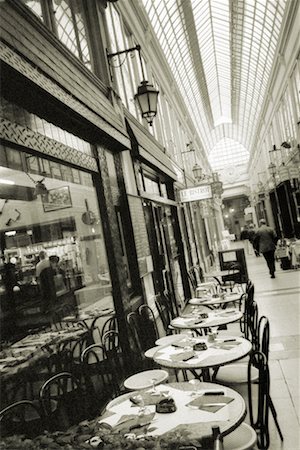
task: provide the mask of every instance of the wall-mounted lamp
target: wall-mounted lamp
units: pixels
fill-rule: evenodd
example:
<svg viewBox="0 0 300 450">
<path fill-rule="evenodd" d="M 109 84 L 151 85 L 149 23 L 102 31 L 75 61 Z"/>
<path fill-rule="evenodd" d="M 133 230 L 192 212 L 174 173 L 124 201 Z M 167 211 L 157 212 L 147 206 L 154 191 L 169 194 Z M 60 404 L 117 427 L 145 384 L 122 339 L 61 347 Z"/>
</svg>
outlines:
<svg viewBox="0 0 300 450">
<path fill-rule="evenodd" d="M 157 104 L 159 91 L 156 90 L 153 85 L 148 82 L 145 78 L 144 70 L 142 61 L 141 56 L 141 49 L 140 45 L 137 45 L 134 47 L 113 53 L 107 53 L 108 62 L 111 68 L 111 59 L 116 56 L 123 54 L 127 54 L 137 50 L 138 53 L 141 67 L 142 75 L 142 79 L 141 83 L 138 87 L 137 94 L 135 94 L 134 98 L 138 105 L 141 112 L 142 117 L 146 119 L 150 126 L 152 126 L 153 120 L 157 113 Z"/>
<path fill-rule="evenodd" d="M 269 172 L 271 176 L 275 178 L 275 177 L 277 170 L 275 163 L 271 162 L 268 167 Z"/>
<path fill-rule="evenodd" d="M 203 174 L 203 170 L 201 166 L 197 164 L 195 164 L 192 169 L 193 175 L 196 181 L 200 182 L 201 181 L 204 179 L 205 175 Z"/>
</svg>

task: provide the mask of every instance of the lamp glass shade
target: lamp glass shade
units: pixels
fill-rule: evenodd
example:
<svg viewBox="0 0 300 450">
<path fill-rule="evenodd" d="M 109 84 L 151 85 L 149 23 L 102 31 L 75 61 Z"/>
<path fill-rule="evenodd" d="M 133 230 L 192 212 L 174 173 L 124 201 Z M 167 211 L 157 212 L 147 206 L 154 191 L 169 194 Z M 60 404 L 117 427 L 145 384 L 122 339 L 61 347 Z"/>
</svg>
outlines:
<svg viewBox="0 0 300 450">
<path fill-rule="evenodd" d="M 142 117 L 146 119 L 149 124 L 152 125 L 153 119 L 157 113 L 157 104 L 159 91 L 156 90 L 153 85 L 149 84 L 148 81 L 142 81 L 138 88 L 137 94 L 135 95 L 135 99 L 138 105 L 141 112 Z"/>
<path fill-rule="evenodd" d="M 271 162 L 268 167 L 269 172 L 271 176 L 275 176 L 276 172 L 277 168 L 276 170 L 276 166 L 275 164 Z"/>
<path fill-rule="evenodd" d="M 193 174 L 195 179 L 197 180 L 201 180 L 202 179 L 202 175 L 203 171 L 202 172 L 202 167 L 197 164 L 196 163 L 192 169 Z"/>
</svg>

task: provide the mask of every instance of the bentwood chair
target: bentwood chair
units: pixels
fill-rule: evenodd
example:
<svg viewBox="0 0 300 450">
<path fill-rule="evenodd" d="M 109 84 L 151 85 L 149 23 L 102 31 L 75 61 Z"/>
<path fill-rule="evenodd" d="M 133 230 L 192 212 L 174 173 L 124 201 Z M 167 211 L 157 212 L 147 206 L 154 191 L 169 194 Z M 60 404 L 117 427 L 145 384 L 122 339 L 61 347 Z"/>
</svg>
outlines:
<svg viewBox="0 0 300 450">
<path fill-rule="evenodd" d="M 112 375 L 112 385 L 114 396 L 119 395 L 123 388 L 123 381 L 125 377 L 124 363 L 124 359 L 122 351 L 120 344 L 119 333 L 112 330 L 104 333 L 102 340 L 102 345 L 105 351 L 106 356 Z"/>
<path fill-rule="evenodd" d="M 24 435 L 29 438 L 33 438 L 39 434 L 44 430 L 44 424 L 41 410 L 37 404 L 28 400 L 22 400 L 9 405 L 0 412 L 0 437 L 2 438 L 14 435 Z"/>
<path fill-rule="evenodd" d="M 217 430 L 214 437 L 214 450 L 248 450 L 253 449 L 257 441 L 257 436 L 255 430 L 250 426 L 244 422 L 231 433 L 223 437 L 220 433 L 219 427 L 213 427 Z"/>
<path fill-rule="evenodd" d="M 268 353 L 269 339 L 269 323 L 267 318 L 265 317 L 258 322 L 258 308 L 256 303 L 254 300 L 249 306 L 247 312 L 248 316 L 249 316 L 246 322 L 248 330 L 247 333 L 248 338 L 252 343 L 252 351 L 264 349 Z M 226 365 L 216 369 L 213 374 L 213 379 L 219 383 L 227 385 L 247 383 L 248 379 L 247 374 L 248 356 L 242 360 L 234 363 Z M 258 379 L 258 375 L 257 371 L 252 371 L 252 383 Z"/>
<path fill-rule="evenodd" d="M 56 374 L 44 383 L 40 390 L 39 396 L 42 407 L 42 409 L 48 429 L 53 430 L 65 430 L 77 423 L 85 418 L 85 398 L 84 391 L 76 377 L 70 373 L 66 372 L 61 372 L 63 373 Z"/>
<path fill-rule="evenodd" d="M 261 351 L 254 351 L 251 356 L 248 365 L 248 390 L 249 412 L 251 425 L 258 431 L 258 447 L 264 449 L 269 447 L 269 431 L 268 427 L 269 409 L 272 415 L 281 440 L 283 442 L 283 436 L 278 422 L 277 413 L 270 394 L 270 379 L 267 356 Z M 257 397 L 257 414 L 253 414 L 253 392 L 255 388 L 258 394 Z M 252 376 L 251 373 L 253 369 L 258 371 L 259 375 L 257 385 L 250 382 Z M 264 346 L 268 347 L 267 341 L 262 347 Z"/>
<path fill-rule="evenodd" d="M 157 309 L 166 335 L 168 335 L 172 333 L 172 327 L 171 329 L 170 324 L 171 320 L 175 317 L 174 311 L 173 313 L 170 303 L 170 302 L 165 295 L 161 294 L 157 294 L 155 300 L 155 304 Z"/>
<path fill-rule="evenodd" d="M 147 340 L 151 341 L 150 340 L 150 336 L 148 337 L 145 330 L 143 330 L 144 325 L 141 316 L 136 312 L 132 312 L 127 315 L 127 321 L 129 333 L 131 344 L 131 358 L 133 367 L 135 371 L 141 370 L 153 367 L 153 360 L 144 354 L 147 348 Z"/>
<path fill-rule="evenodd" d="M 87 399 L 88 413 L 89 417 L 93 417 L 101 411 L 107 402 L 114 394 L 113 386 L 114 376 L 112 372 L 112 368 L 108 359 L 107 359 L 105 350 L 103 346 L 98 344 L 93 344 L 85 349 L 82 353 L 81 358 L 83 369 L 83 374 L 86 396 L 87 394 Z"/>
<path fill-rule="evenodd" d="M 139 312 L 141 323 L 141 332 L 143 336 L 144 348 L 144 354 L 146 358 L 152 359 L 154 354 L 158 348 L 154 343 L 159 339 L 159 335 L 155 317 L 152 309 L 147 305 L 141 305 L 138 310 Z"/>
<path fill-rule="evenodd" d="M 117 331 L 117 321 L 116 316 L 109 317 L 104 323 L 102 323 L 103 319 L 101 316 L 100 317 L 96 317 L 93 321 L 90 328 L 92 333 L 93 341 L 93 343 L 97 344 L 101 344 L 102 342 L 103 335 L 108 331 Z"/>
</svg>

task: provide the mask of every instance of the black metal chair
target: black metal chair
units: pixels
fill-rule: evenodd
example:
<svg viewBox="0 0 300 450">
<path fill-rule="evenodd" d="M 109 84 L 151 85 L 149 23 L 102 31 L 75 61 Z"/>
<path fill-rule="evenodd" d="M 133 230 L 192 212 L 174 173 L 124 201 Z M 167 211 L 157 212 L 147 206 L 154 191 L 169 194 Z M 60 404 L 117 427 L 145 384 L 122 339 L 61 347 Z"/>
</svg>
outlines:
<svg viewBox="0 0 300 450">
<path fill-rule="evenodd" d="M 90 329 L 91 329 L 93 339 L 93 343 L 97 344 L 101 344 L 103 335 L 108 331 L 117 331 L 117 321 L 116 316 L 109 317 L 102 325 L 98 325 L 98 322 L 102 321 L 103 319 L 101 316 L 100 317 L 96 317 L 92 322 Z"/>
<path fill-rule="evenodd" d="M 248 365 L 248 398 L 250 422 L 257 433 L 258 439 L 258 448 L 265 449 L 269 448 L 270 441 L 269 432 L 269 402 L 268 400 L 270 384 L 270 379 L 267 358 L 262 352 L 254 351 L 251 356 Z M 257 385 L 258 393 L 256 414 L 254 417 L 253 396 L 253 385 L 251 381 L 251 372 L 254 366 L 259 373 L 259 381 Z"/>
<path fill-rule="evenodd" d="M 22 400 L 9 405 L 0 412 L 0 437 L 2 438 L 14 435 L 24 435 L 29 438 L 33 438 L 39 434 L 41 434 L 45 427 L 41 411 L 37 404 L 28 400 Z"/>
<path fill-rule="evenodd" d="M 112 330 L 104 333 L 102 340 L 102 345 L 105 351 L 106 357 L 109 362 L 113 377 L 112 382 L 113 391 L 115 396 L 120 394 L 123 389 L 123 381 L 125 377 L 124 360 L 118 332 Z"/>
<path fill-rule="evenodd" d="M 99 414 L 106 404 L 114 394 L 114 376 L 110 362 L 107 358 L 105 350 L 103 346 L 98 344 L 93 344 L 85 349 L 82 353 L 81 359 L 83 370 L 83 375 L 85 390 L 87 398 L 88 416 L 90 417 L 94 417 Z"/>
<path fill-rule="evenodd" d="M 83 389 L 78 379 L 70 373 L 66 372 L 61 372 L 63 373 L 56 374 L 44 383 L 40 390 L 39 396 L 42 407 L 42 409 L 48 429 L 53 430 L 64 430 L 86 418 L 86 412 L 85 401 L 86 397 Z"/>
<path fill-rule="evenodd" d="M 153 310 L 149 306 L 144 304 L 140 306 L 138 311 L 141 319 L 141 333 L 143 334 L 144 350 L 148 350 L 155 345 L 155 341 L 159 338 L 159 335 L 157 326 L 156 321 Z"/>
<path fill-rule="evenodd" d="M 156 307 L 158 311 L 165 333 L 168 335 L 172 333 L 172 329 L 170 327 L 170 323 L 172 319 L 173 318 L 167 301 L 165 296 L 164 296 L 160 294 L 156 295 L 155 302 Z"/>
<path fill-rule="evenodd" d="M 261 351 L 263 347 L 265 351 L 268 352 L 269 340 L 269 324 L 268 320 L 264 315 L 265 319 L 258 322 L 258 308 L 256 302 L 254 301 L 248 306 L 247 313 L 248 317 L 246 323 L 247 337 L 252 343 L 252 351 L 256 350 Z M 248 379 L 247 374 L 247 367 L 248 361 L 245 357 L 240 361 L 220 367 L 214 370 L 213 375 L 213 380 L 226 385 L 239 384 L 247 383 Z M 252 373 L 252 382 L 256 381 L 259 377 L 257 371 Z M 264 328 L 261 327 L 264 323 Z"/>
<path fill-rule="evenodd" d="M 127 315 L 127 321 L 129 333 L 131 344 L 131 358 L 132 364 L 136 371 L 154 367 L 153 366 L 153 361 L 145 356 L 145 352 L 147 349 L 147 336 L 145 330 L 143 330 L 142 317 L 136 312 L 132 312 Z"/>
</svg>

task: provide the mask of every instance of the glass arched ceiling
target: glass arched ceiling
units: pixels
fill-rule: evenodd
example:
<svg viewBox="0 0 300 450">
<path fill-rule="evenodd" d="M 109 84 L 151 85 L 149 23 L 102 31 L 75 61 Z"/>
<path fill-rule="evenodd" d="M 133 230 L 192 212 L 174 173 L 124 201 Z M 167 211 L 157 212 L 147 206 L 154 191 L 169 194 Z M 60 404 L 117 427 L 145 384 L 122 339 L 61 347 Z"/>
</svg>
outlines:
<svg viewBox="0 0 300 450">
<path fill-rule="evenodd" d="M 240 146 L 228 146 L 226 152 L 227 160 L 223 157 L 222 162 L 223 168 L 234 161 L 231 153 L 247 162 L 255 141 L 256 131 L 259 124 L 260 114 L 264 100 L 280 33 L 286 0 L 142 0 L 150 21 L 192 117 L 208 155 L 225 138 L 238 142 Z M 214 162 L 209 158 L 214 167 L 220 167 L 221 161 Z M 249 153 L 245 159 L 245 148 Z"/>
<path fill-rule="evenodd" d="M 219 171 L 227 166 L 240 165 L 247 162 L 249 158 L 249 153 L 240 143 L 228 138 L 222 138 L 214 147 L 208 155 L 208 159 L 213 171 Z"/>
</svg>

